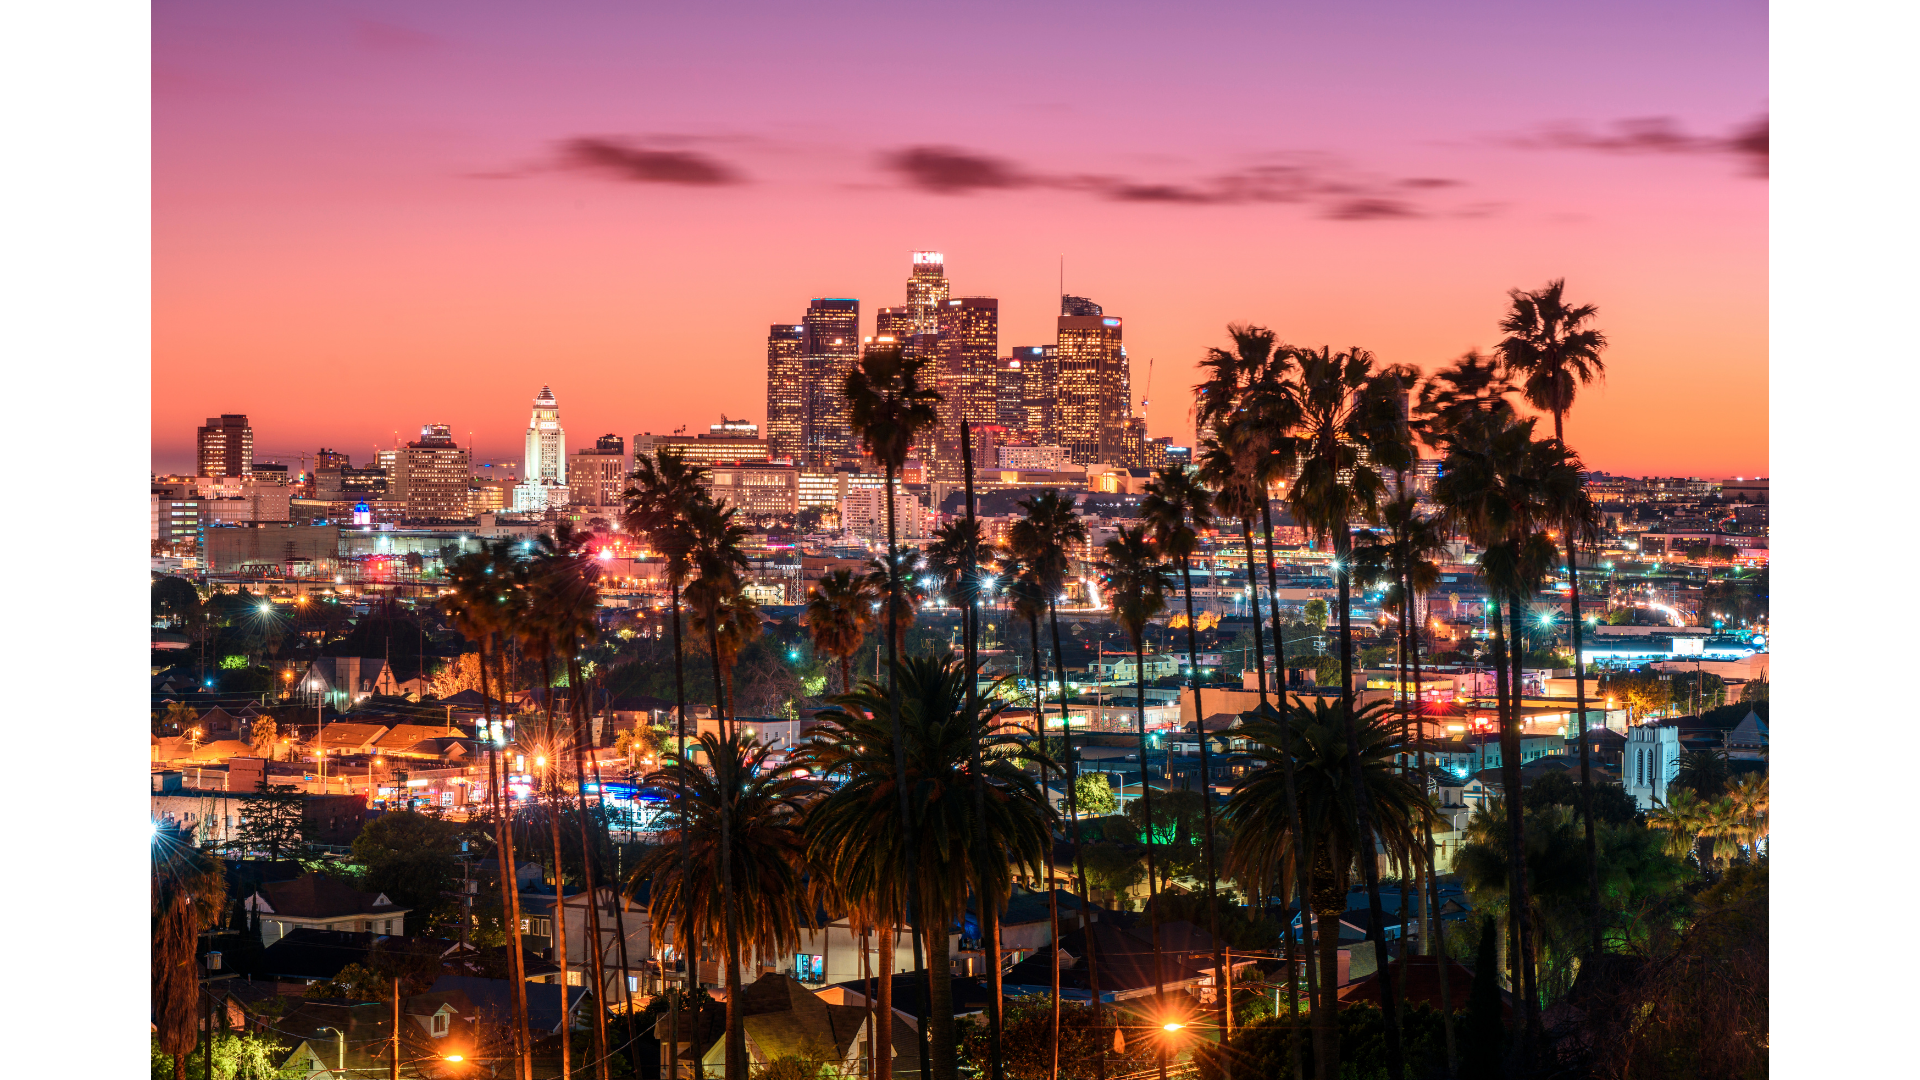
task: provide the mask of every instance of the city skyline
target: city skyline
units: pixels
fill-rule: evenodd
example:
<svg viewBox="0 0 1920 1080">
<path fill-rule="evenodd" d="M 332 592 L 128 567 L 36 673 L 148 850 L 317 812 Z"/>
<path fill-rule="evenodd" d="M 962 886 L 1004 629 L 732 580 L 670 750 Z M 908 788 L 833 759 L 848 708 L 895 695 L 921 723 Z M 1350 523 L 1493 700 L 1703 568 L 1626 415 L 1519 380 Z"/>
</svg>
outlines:
<svg viewBox="0 0 1920 1080">
<path fill-rule="evenodd" d="M 1442 12 L 1395 4 L 1382 13 L 1225 7 L 1199 12 L 984 11 L 962 28 L 917 11 L 888 20 L 601 11 L 562 21 L 485 8 L 421 5 L 390 21 L 327 10 L 200 4 L 155 13 L 152 462 L 163 472 L 193 467 L 191 430 L 217 409 L 252 416 L 262 456 L 332 446 L 384 446 L 430 417 L 474 433 L 480 460 L 510 457 L 530 371 L 576 402 L 568 425 L 582 432 L 668 431 L 725 413 L 762 420 L 766 327 L 797 317 L 796 297 L 859 297 L 871 311 L 899 302 L 899 253 L 939 249 L 964 270 L 965 291 L 1001 299 L 1001 346 L 1050 341 L 1064 255 L 1064 289 L 1124 314 L 1138 397 L 1152 397 L 1147 433 L 1186 442 L 1194 364 L 1232 320 L 1263 323 L 1299 345 L 1367 346 L 1384 361 L 1435 369 L 1471 347 L 1490 348 L 1506 291 L 1566 277 L 1570 295 L 1597 305 L 1611 341 L 1608 381 L 1585 392 L 1567 436 L 1595 470 L 1744 476 L 1767 472 L 1765 12 L 1727 6 L 1532 12 L 1523 20 L 1498 4 Z M 854 26 L 866 59 L 821 71 L 810 60 L 830 26 Z M 933 113 L 893 89 L 946 71 L 954 108 Z M 693 66 L 656 45 L 692 35 L 733 43 Z M 277 395 L 261 366 L 298 372 L 301 394 Z M 1276 79 L 1274 55 L 1302 64 Z"/>
</svg>

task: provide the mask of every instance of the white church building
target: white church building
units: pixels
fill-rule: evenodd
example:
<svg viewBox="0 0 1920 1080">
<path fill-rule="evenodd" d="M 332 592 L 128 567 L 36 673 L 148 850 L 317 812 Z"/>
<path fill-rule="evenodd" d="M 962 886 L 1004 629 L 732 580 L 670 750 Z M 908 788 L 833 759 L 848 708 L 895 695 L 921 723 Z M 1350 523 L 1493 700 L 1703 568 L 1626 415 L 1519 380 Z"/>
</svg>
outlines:
<svg viewBox="0 0 1920 1080">
<path fill-rule="evenodd" d="M 1641 810 L 1649 810 L 1666 800 L 1668 785 L 1677 775 L 1682 750 L 1677 727 L 1649 724 L 1629 728 L 1622 761 L 1622 784 Z"/>
</svg>

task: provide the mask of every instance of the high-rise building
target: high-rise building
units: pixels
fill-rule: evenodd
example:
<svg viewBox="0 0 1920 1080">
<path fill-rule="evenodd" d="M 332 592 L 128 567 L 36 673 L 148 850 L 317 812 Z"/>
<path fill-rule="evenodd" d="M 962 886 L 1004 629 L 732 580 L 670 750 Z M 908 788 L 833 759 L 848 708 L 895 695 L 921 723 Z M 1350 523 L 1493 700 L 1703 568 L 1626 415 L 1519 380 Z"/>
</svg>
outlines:
<svg viewBox="0 0 1920 1080">
<path fill-rule="evenodd" d="M 208 419 L 206 425 L 197 429 L 198 476 L 251 476 L 253 457 L 253 434 L 245 414 L 224 414 Z"/>
<path fill-rule="evenodd" d="M 1065 316 L 1098 316 L 1103 315 L 1103 310 L 1100 305 L 1087 298 L 1063 294 L 1061 314 Z"/>
<path fill-rule="evenodd" d="M 897 341 L 906 342 L 918 333 L 914 310 L 906 305 L 896 307 L 880 307 L 876 312 L 874 337 L 890 337 Z"/>
<path fill-rule="evenodd" d="M 797 462 L 804 456 L 805 416 L 806 407 L 803 352 L 806 326 L 795 324 L 773 324 L 767 339 L 767 371 L 766 416 L 769 455 L 775 459 Z"/>
<path fill-rule="evenodd" d="M 802 375 L 804 404 L 802 420 L 802 455 L 808 465 L 827 468 L 844 457 L 856 454 L 844 386 L 859 354 L 859 300 L 850 298 L 813 298 L 803 321 Z"/>
<path fill-rule="evenodd" d="M 549 387 L 544 386 L 533 402 L 533 410 L 526 436 L 526 448 L 521 480 L 527 483 L 551 483 L 561 485 L 567 484 L 565 434 L 560 422 L 557 404 Z"/>
<path fill-rule="evenodd" d="M 1129 365 L 1122 342 L 1121 318 L 1108 316 L 1064 314 L 1057 319 L 1059 442 L 1067 447 L 1076 463 L 1124 464 L 1125 426 L 1131 417 Z M 1084 298 L 1064 297 L 1063 310 L 1073 301 L 1099 310 Z"/>
<path fill-rule="evenodd" d="M 622 504 L 627 472 L 623 440 L 618 435 L 601 436 L 594 448 L 578 450 L 570 457 L 568 472 L 571 504 L 613 508 Z"/>
<path fill-rule="evenodd" d="M 420 439 L 394 451 L 394 470 L 389 479 L 388 496 L 405 504 L 407 518 L 417 520 L 462 520 L 470 513 L 469 480 L 469 452 L 454 441 L 449 424 L 428 424 L 423 427 Z"/>
<path fill-rule="evenodd" d="M 911 270 L 907 285 L 907 302 L 914 333 L 932 333 L 939 331 L 941 315 L 949 300 L 949 285 L 944 273 L 944 257 L 940 251 L 916 251 L 911 254 Z"/>
<path fill-rule="evenodd" d="M 316 471 L 330 466 L 340 468 L 351 467 L 350 455 L 323 447 L 316 452 L 314 466 Z"/>
<path fill-rule="evenodd" d="M 681 434 L 669 435 L 638 434 L 633 437 L 634 457 L 653 456 L 663 449 L 669 450 L 693 465 L 710 466 L 720 463 L 765 462 L 769 456 L 769 442 L 758 437 L 758 430 L 753 424 L 723 420 L 722 424 L 711 425 L 708 433 L 695 436 Z"/>
<path fill-rule="evenodd" d="M 1023 422 L 1009 427 L 1027 432 L 1042 443 L 1055 443 L 1059 442 L 1058 419 L 1058 346 L 1020 346 L 1010 349 L 1010 359 L 1021 362 Z"/>
<path fill-rule="evenodd" d="M 995 390 L 996 400 L 996 414 L 998 423 L 1012 431 L 1027 432 L 1025 405 L 1025 392 L 1026 372 L 1019 357 L 1010 356 L 999 359 L 996 364 Z"/>
<path fill-rule="evenodd" d="M 934 480 L 955 481 L 963 479 L 964 472 L 960 438 L 961 424 L 998 424 L 999 416 L 996 383 L 998 360 L 998 300 L 991 297 L 965 297 L 948 300 L 939 317 L 938 350 L 933 369 L 935 387 L 943 397 L 937 408 L 940 420 L 927 463 L 932 467 Z M 926 335 L 919 335 L 914 342 L 920 349 L 929 344 Z M 976 466 L 984 466 L 988 459 L 976 458 Z"/>
</svg>

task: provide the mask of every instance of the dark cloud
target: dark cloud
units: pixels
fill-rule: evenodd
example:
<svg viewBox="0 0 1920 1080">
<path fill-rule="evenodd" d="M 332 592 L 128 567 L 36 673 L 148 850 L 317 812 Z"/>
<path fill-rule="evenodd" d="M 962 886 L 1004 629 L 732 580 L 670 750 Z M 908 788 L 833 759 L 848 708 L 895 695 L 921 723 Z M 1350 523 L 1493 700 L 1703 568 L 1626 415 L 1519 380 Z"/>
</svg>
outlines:
<svg viewBox="0 0 1920 1080">
<path fill-rule="evenodd" d="M 731 167 L 707 155 L 687 150 L 649 149 L 602 137 L 578 137 L 562 141 L 557 148 L 559 165 L 626 182 L 670 184 L 689 186 L 714 186 L 741 183 L 743 178 Z"/>
<path fill-rule="evenodd" d="M 1406 178 L 1396 182 L 1399 186 L 1414 189 L 1437 189 L 1463 186 L 1463 182 L 1455 179 L 1418 177 L 1419 178 Z"/>
<path fill-rule="evenodd" d="M 1329 205 L 1322 215 L 1333 220 L 1354 221 L 1415 218 L 1424 215 L 1402 201 L 1382 198 L 1356 198 Z"/>
<path fill-rule="evenodd" d="M 1029 186 L 1036 181 L 1005 160 L 950 147 L 938 146 L 917 146 L 882 154 L 883 166 L 896 173 L 910 186 L 938 194 L 966 194 L 977 191 Z"/>
<path fill-rule="evenodd" d="M 1731 155 L 1746 160 L 1755 176 L 1767 175 L 1769 117 L 1762 116 L 1725 137 L 1688 134 L 1673 117 L 1624 118 L 1599 131 L 1583 125 L 1563 124 L 1547 127 L 1530 135 L 1508 138 L 1506 144 L 1525 149 L 1572 150 L 1622 154 L 1695 155 Z"/>
</svg>

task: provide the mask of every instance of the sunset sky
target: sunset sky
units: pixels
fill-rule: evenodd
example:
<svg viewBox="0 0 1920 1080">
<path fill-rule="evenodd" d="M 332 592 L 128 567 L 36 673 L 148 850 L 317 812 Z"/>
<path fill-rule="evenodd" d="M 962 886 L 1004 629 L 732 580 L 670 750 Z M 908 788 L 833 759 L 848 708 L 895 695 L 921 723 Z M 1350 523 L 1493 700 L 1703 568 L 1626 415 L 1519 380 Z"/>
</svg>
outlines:
<svg viewBox="0 0 1920 1080">
<path fill-rule="evenodd" d="M 955 294 L 1000 297 L 1001 347 L 1051 343 L 1060 281 L 1124 318 L 1137 399 L 1151 386 L 1150 433 L 1188 442 L 1194 362 L 1232 320 L 1265 324 L 1296 344 L 1364 345 L 1385 361 L 1432 367 L 1494 341 L 1506 291 L 1565 276 L 1571 298 L 1599 305 L 1609 374 L 1576 404 L 1567 435 L 1593 469 L 1638 474 L 1767 474 L 1767 7 L 1761 3 L 946 4 L 250 4 L 176 0 L 153 7 L 153 468 L 191 470 L 194 428 L 214 413 L 248 413 L 261 457 L 332 447 L 363 463 L 374 447 L 444 421 L 485 460 L 517 459 L 533 394 L 551 384 L 573 448 L 596 437 L 764 416 L 767 325 L 797 320 L 811 296 L 857 296 L 868 333 L 876 307 L 902 303 L 911 249 L 943 250 Z"/>
</svg>

